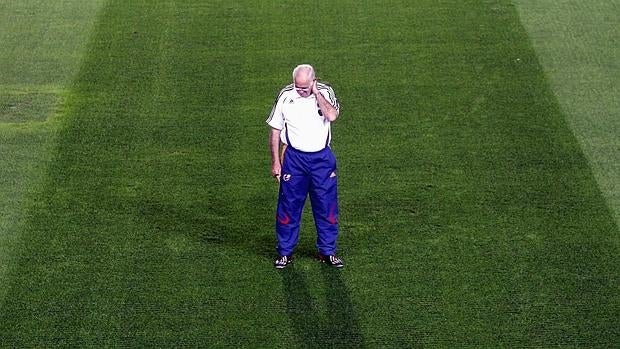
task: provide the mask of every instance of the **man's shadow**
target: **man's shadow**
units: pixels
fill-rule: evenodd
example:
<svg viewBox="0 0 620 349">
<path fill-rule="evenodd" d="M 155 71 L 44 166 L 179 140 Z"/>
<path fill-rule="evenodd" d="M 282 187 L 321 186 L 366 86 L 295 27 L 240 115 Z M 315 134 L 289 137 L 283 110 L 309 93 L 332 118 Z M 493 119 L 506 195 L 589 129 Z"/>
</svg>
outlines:
<svg viewBox="0 0 620 349">
<path fill-rule="evenodd" d="M 355 309 L 351 301 L 348 289 L 341 276 L 342 271 L 326 265 L 321 265 L 321 272 L 326 290 L 325 306 L 327 310 L 327 319 L 322 319 L 319 313 L 320 309 L 314 302 L 308 288 L 305 274 L 293 264 L 285 269 L 280 271 L 283 279 L 283 286 L 286 297 L 288 315 L 301 344 L 307 348 L 344 347 L 349 348 L 364 348 L 364 340 L 358 325 Z"/>
</svg>

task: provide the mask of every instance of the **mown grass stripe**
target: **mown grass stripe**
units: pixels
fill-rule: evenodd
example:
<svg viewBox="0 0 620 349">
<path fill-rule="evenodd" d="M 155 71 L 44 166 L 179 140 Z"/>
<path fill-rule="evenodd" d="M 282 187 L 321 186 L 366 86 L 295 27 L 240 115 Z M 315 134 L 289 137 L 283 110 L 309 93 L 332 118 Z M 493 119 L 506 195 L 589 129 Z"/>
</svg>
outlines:
<svg viewBox="0 0 620 349">
<path fill-rule="evenodd" d="M 222 42 L 235 35 L 218 21 L 206 37 L 184 27 L 188 20 L 195 26 L 204 26 L 204 16 L 211 15 L 209 5 L 201 2 L 189 7 L 177 8 L 174 3 L 132 3 L 112 2 L 106 8 L 68 107 L 70 111 L 59 139 L 58 155 L 50 171 L 50 178 L 39 215 L 32 220 L 30 245 L 21 262 L 26 274 L 15 273 L 14 285 L 23 285 L 31 278 L 41 282 L 40 288 L 29 294 L 15 297 L 15 307 L 22 308 L 17 317 L 2 323 L 14 343 L 50 343 L 62 332 L 62 342 L 83 345 L 97 345 L 167 343 L 171 346 L 186 342 L 190 345 L 209 343 L 210 332 L 222 334 L 228 341 L 245 342 L 244 335 L 234 335 L 245 328 L 230 327 L 230 320 L 241 321 L 239 314 L 247 309 L 248 303 L 232 304 L 236 311 L 225 312 L 226 304 L 238 297 L 254 299 L 255 295 L 235 292 L 226 279 L 244 278 L 250 265 L 237 267 L 235 274 L 220 276 L 239 255 L 235 248 L 243 237 L 233 232 L 244 227 L 234 224 L 232 233 L 226 232 L 228 214 L 239 194 L 226 200 L 228 176 L 226 154 L 231 151 L 221 134 L 236 135 L 236 127 L 226 122 L 237 115 L 234 104 L 221 102 L 234 95 L 238 85 L 235 75 L 242 72 L 232 65 L 237 53 L 214 50 L 202 40 Z M 186 44 L 187 40 L 200 48 L 190 57 L 176 46 Z M 224 9 L 219 20 L 226 21 L 234 14 Z M 249 312 L 247 321 L 256 322 L 264 318 Z M 267 331 L 262 331 L 264 344 L 272 342 Z M 250 284 L 261 284 L 259 274 Z M 215 344 L 224 340 L 213 335 Z M 267 316 L 279 317 L 280 311 Z M 46 236 L 44 241 L 38 239 L 39 234 Z M 268 304 L 277 300 L 264 299 Z M 200 87 L 205 80 L 207 89 Z"/>
<path fill-rule="evenodd" d="M 33 0 L 3 1 L 0 5 L 0 42 L 2 49 L 0 56 L 0 272 L 0 304 L 4 303 L 4 296 L 10 284 L 6 278 L 15 255 L 19 254 L 23 225 L 32 213 L 29 201 L 37 196 L 53 147 L 56 124 L 47 119 L 61 112 L 65 89 L 75 75 L 93 20 L 102 1 L 79 1 L 45 2 Z"/>
<path fill-rule="evenodd" d="M 92 23 L 104 1 L 100 0 L 79 1 L 75 0 L 52 1 L 30 0 L 5 0 L 0 5 L 0 42 L 4 45 L 0 59 L 0 65 L 3 69 L 0 78 L 0 94 L 5 86 L 18 87 L 29 90 L 41 85 L 48 85 L 63 88 L 72 81 L 80 65 L 84 44 L 88 40 Z"/>
<path fill-rule="evenodd" d="M 522 23 L 527 30 L 530 38 L 566 116 L 590 163 L 594 174 L 616 220 L 616 224 L 620 226 L 620 121 L 620 67 L 620 47 L 617 43 L 620 32 L 618 25 L 620 21 L 620 1 L 579 1 L 543 2 L 524 0 L 515 0 Z"/>
<path fill-rule="evenodd" d="M 384 314 L 418 313 L 418 317 L 401 324 L 376 315 L 371 327 L 382 333 L 418 333 L 418 341 L 426 344 L 451 343 L 498 346 L 559 345 L 574 343 L 610 343 L 619 334 L 607 321 L 615 316 L 616 308 L 608 306 L 615 290 L 617 250 L 610 242 L 616 232 L 589 171 L 589 167 L 564 120 L 533 51 L 510 3 L 496 2 L 476 6 L 471 2 L 449 6 L 458 19 L 444 12 L 441 6 L 422 3 L 401 7 L 391 21 L 396 24 L 402 17 L 411 21 L 400 30 L 375 26 L 377 42 L 395 44 L 360 47 L 369 59 L 355 63 L 355 73 L 369 79 L 353 82 L 347 104 L 356 121 L 347 129 L 344 117 L 336 130 L 346 137 L 341 146 L 350 147 L 344 160 L 345 198 L 354 198 L 343 211 L 343 219 L 357 238 L 348 240 L 361 269 L 356 283 L 378 283 L 386 298 L 402 300 L 375 304 L 371 295 L 360 300 L 361 313 Z M 415 26 L 426 19 L 433 24 L 431 34 Z M 410 262 L 395 263 L 387 273 L 382 262 L 397 259 Z M 601 317 L 580 321 L 581 314 L 595 312 Z M 437 328 L 452 335 L 450 339 L 434 335 Z M 374 26 L 363 23 L 361 31 Z M 589 301 L 580 301 L 585 291 Z"/>
</svg>

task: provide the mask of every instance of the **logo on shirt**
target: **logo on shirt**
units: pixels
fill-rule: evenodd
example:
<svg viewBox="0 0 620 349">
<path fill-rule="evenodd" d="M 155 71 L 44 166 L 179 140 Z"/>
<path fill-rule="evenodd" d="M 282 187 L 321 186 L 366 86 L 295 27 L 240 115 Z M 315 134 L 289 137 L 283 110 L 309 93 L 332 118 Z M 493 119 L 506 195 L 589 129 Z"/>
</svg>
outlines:
<svg viewBox="0 0 620 349">
<path fill-rule="evenodd" d="M 284 174 L 283 179 L 286 183 L 287 182 L 291 179 L 291 174 Z"/>
<path fill-rule="evenodd" d="M 330 174 L 329 178 L 333 178 L 337 176 L 335 171 L 334 171 Z"/>
</svg>

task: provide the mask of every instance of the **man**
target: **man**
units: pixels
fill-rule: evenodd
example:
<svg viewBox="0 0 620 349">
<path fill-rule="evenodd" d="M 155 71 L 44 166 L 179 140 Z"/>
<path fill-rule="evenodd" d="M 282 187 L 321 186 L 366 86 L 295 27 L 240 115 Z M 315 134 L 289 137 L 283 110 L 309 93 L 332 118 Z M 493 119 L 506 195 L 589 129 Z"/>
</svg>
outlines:
<svg viewBox="0 0 620 349">
<path fill-rule="evenodd" d="M 343 267 L 343 261 L 336 256 L 336 243 L 339 231 L 338 224 L 338 210 L 336 160 L 329 146 L 331 138 L 330 124 L 339 116 L 339 104 L 331 87 L 316 80 L 313 66 L 305 64 L 296 67 L 293 71 L 293 83 L 286 86 L 281 90 L 266 121 L 270 127 L 269 145 L 271 154 L 271 173 L 280 184 L 276 218 L 277 251 L 279 255 L 273 265 L 280 270 L 292 262 L 292 254 L 298 242 L 301 218 L 304 204 L 309 194 L 317 233 L 316 245 L 319 253 L 319 260 L 337 268 Z M 284 150 L 280 151 L 282 143 Z"/>
</svg>

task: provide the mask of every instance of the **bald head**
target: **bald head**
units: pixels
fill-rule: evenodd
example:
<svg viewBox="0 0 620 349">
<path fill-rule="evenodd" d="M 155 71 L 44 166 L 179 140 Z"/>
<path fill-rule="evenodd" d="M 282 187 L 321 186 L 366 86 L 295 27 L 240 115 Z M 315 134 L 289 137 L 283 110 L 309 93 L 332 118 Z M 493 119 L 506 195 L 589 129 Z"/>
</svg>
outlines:
<svg viewBox="0 0 620 349">
<path fill-rule="evenodd" d="M 298 93 L 301 97 L 309 97 L 312 93 L 312 88 L 315 78 L 315 74 L 314 69 L 311 65 L 303 64 L 296 67 L 293 71 L 293 80 L 295 88 Z"/>
<path fill-rule="evenodd" d="M 307 64 L 301 64 L 294 68 L 293 73 L 293 78 L 294 82 L 297 78 L 307 78 L 311 81 L 314 80 L 315 76 L 314 68 L 311 65 Z"/>
</svg>

